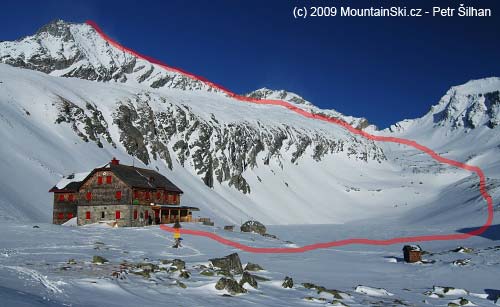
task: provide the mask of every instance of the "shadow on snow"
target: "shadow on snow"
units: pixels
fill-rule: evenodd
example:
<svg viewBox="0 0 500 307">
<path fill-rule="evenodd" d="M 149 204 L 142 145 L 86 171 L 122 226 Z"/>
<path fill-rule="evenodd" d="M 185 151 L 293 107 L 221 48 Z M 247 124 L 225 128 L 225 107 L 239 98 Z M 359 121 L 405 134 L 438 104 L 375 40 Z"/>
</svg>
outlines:
<svg viewBox="0 0 500 307">
<path fill-rule="evenodd" d="M 491 225 L 485 232 L 480 235 L 481 237 L 495 241 L 500 241 L 500 224 L 495 224 L 497 225 Z M 467 233 L 472 231 L 478 228 L 479 227 L 473 227 L 471 228 L 463 228 L 456 231 L 462 233 Z"/>
</svg>

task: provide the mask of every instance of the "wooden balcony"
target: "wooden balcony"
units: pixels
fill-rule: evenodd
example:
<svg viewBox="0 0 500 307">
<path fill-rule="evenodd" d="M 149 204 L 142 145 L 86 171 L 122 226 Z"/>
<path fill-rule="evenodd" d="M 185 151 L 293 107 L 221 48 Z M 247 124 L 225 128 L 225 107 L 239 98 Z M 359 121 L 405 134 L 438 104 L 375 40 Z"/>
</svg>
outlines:
<svg viewBox="0 0 500 307">
<path fill-rule="evenodd" d="M 177 216 L 173 216 L 167 217 L 169 216 L 163 216 L 161 220 L 161 224 L 165 224 L 174 223 L 178 220 L 180 222 L 196 222 L 197 220 L 196 218 L 192 218 L 191 214 L 187 216 L 183 216 L 179 217 Z"/>
</svg>

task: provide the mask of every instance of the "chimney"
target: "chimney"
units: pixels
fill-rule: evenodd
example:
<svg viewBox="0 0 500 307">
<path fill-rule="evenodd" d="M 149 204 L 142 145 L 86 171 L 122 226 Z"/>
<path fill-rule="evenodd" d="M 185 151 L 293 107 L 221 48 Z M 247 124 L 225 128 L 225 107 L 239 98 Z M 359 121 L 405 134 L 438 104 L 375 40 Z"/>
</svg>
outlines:
<svg viewBox="0 0 500 307">
<path fill-rule="evenodd" d="M 113 159 L 111 161 L 111 165 L 119 165 L 119 160 L 117 160 L 114 156 Z"/>
</svg>

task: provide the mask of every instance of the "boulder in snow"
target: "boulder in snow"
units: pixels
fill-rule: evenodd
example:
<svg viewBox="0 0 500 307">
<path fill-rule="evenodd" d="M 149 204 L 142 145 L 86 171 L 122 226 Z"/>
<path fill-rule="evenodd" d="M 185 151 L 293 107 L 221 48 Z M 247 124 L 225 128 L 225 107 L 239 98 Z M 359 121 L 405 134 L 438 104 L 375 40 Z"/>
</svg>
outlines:
<svg viewBox="0 0 500 307">
<path fill-rule="evenodd" d="M 236 294 L 245 293 L 248 291 L 240 285 L 237 281 L 231 278 L 222 277 L 219 280 L 214 287 L 218 290 L 226 290 L 232 295 Z"/>
<path fill-rule="evenodd" d="M 253 275 L 246 271 L 244 271 L 242 277 L 239 282 L 240 286 L 242 286 L 243 287 L 245 283 L 247 283 L 254 288 L 258 288 L 258 284 L 255 277 Z"/>
<path fill-rule="evenodd" d="M 293 288 L 294 283 L 292 278 L 287 276 L 286 276 L 283 283 L 282 282 L 282 287 L 285 288 Z"/>
<path fill-rule="evenodd" d="M 243 270 L 239 256 L 237 253 L 233 253 L 222 258 L 216 258 L 210 259 L 210 261 L 214 267 L 220 268 L 223 271 L 231 272 L 232 273 L 239 274 L 243 273 Z"/>
<path fill-rule="evenodd" d="M 243 232 L 253 232 L 258 233 L 262 235 L 266 233 L 266 228 L 261 222 L 251 220 L 246 222 L 241 225 L 240 230 Z"/>
<path fill-rule="evenodd" d="M 259 271 L 264 269 L 260 266 L 260 265 L 252 263 L 249 262 L 245 267 L 245 270 L 248 271 Z"/>
<path fill-rule="evenodd" d="M 93 256 L 93 258 L 92 263 L 97 264 L 103 264 L 110 261 L 108 261 L 108 260 L 103 257 L 99 256 L 95 255 L 97 256 Z"/>
</svg>

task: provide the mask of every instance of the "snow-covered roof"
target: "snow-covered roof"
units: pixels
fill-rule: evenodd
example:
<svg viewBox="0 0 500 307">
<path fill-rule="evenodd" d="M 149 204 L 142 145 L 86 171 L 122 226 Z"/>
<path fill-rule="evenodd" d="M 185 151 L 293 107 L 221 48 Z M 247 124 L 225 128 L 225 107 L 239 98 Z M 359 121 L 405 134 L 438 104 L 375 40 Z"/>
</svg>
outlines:
<svg viewBox="0 0 500 307">
<path fill-rule="evenodd" d="M 131 166 L 119 164 L 115 165 L 111 163 L 109 167 L 114 174 L 127 184 L 132 187 L 144 188 L 149 189 L 163 188 L 169 191 L 173 191 L 183 193 L 183 191 L 179 188 L 167 178 L 159 173 L 153 170 L 135 167 L 136 166 Z"/>
<path fill-rule="evenodd" d="M 58 189 L 63 189 L 65 188 L 72 183 L 78 183 L 82 181 L 90 174 L 90 171 L 86 172 L 84 172 L 72 174 L 62 178 L 56 185 L 55 187 Z"/>
<path fill-rule="evenodd" d="M 418 251 L 422 251 L 421 247 L 418 245 L 405 245 L 403 249 L 403 250 Z"/>
</svg>

